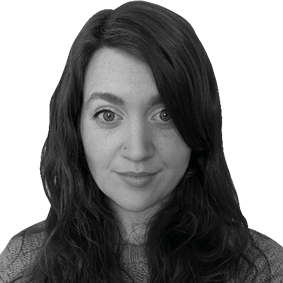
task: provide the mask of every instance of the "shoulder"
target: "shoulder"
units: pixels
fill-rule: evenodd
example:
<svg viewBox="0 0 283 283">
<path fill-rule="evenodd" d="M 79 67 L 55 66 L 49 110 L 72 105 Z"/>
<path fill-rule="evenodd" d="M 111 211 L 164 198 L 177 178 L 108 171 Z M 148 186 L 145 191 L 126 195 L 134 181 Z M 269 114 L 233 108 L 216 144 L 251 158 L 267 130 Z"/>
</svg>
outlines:
<svg viewBox="0 0 283 283">
<path fill-rule="evenodd" d="M 38 254 L 44 242 L 45 237 L 44 226 L 44 221 L 31 226 L 12 237 L 4 250 L 0 256 L 0 282 L 10 282 L 16 279 L 19 274 L 27 268 L 35 261 Z"/>
<path fill-rule="evenodd" d="M 257 278 L 256 282 L 268 282 L 275 283 L 279 282 L 283 282 L 283 247 L 273 240 L 265 235 L 254 230 L 250 229 L 250 233 L 253 244 L 254 245 L 250 244 L 247 248 L 246 253 L 251 261 L 255 264 L 258 270 Z"/>
</svg>

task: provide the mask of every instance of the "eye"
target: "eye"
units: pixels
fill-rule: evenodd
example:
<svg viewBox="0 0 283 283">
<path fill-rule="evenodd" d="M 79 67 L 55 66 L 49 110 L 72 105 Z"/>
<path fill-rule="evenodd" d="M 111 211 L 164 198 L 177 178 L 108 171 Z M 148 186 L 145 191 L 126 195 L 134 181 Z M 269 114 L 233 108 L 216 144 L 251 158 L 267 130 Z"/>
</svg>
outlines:
<svg viewBox="0 0 283 283">
<path fill-rule="evenodd" d="M 94 118 L 98 118 L 103 121 L 107 122 L 111 122 L 115 120 L 120 120 L 119 118 L 117 119 L 117 117 L 118 115 L 112 111 L 107 109 L 104 109 L 98 112 L 94 115 Z"/>
<path fill-rule="evenodd" d="M 163 110 L 159 112 L 152 117 L 152 120 L 161 120 L 163 122 L 169 122 L 167 121 L 171 120 L 171 116 L 170 115 L 166 109 L 163 109 Z"/>
<path fill-rule="evenodd" d="M 169 121 L 171 118 L 171 117 L 166 109 L 165 109 L 163 110 L 159 113 L 159 115 L 161 120 L 165 122 Z"/>
</svg>

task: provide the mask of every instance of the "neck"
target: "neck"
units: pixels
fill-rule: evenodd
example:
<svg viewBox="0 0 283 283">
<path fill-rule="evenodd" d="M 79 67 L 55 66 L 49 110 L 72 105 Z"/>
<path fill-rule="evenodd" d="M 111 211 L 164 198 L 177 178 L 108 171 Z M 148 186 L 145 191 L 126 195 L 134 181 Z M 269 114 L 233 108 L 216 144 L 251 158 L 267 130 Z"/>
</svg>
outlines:
<svg viewBox="0 0 283 283">
<path fill-rule="evenodd" d="M 118 217 L 119 221 L 121 224 L 121 228 L 124 239 L 128 244 L 141 245 L 145 243 L 146 239 L 146 232 L 147 226 L 150 220 L 153 215 L 153 211 L 135 212 L 129 212 L 121 211 L 115 215 L 119 216 Z"/>
<path fill-rule="evenodd" d="M 156 212 L 159 209 L 160 205 L 152 207 L 143 211 L 130 211 L 123 208 L 111 202 L 111 207 L 117 217 L 117 219 L 120 224 L 122 235 L 124 239 L 127 244 L 140 245 L 144 244 L 146 241 L 146 229 L 149 222 L 152 217 Z"/>
<path fill-rule="evenodd" d="M 145 238 L 146 224 L 142 223 L 132 223 L 132 224 L 125 227 L 123 224 L 124 232 L 124 239 L 127 244 L 136 245 L 142 245 L 144 244 L 146 240 Z"/>
</svg>

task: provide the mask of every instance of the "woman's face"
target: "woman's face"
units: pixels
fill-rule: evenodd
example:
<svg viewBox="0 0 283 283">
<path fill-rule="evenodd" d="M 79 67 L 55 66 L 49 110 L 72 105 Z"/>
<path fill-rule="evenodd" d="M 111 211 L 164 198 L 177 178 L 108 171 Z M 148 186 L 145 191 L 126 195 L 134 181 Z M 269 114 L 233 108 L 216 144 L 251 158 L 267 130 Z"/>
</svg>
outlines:
<svg viewBox="0 0 283 283">
<path fill-rule="evenodd" d="M 81 134 L 88 165 L 95 181 L 99 188 L 107 197 L 112 207 L 127 212 L 141 212 L 159 206 L 172 192 L 186 171 L 190 158 L 191 150 L 183 140 L 174 125 L 160 99 L 156 84 L 150 68 L 143 62 L 117 49 L 102 48 L 94 54 L 87 68 L 84 90 L 84 100 L 81 118 Z"/>
</svg>

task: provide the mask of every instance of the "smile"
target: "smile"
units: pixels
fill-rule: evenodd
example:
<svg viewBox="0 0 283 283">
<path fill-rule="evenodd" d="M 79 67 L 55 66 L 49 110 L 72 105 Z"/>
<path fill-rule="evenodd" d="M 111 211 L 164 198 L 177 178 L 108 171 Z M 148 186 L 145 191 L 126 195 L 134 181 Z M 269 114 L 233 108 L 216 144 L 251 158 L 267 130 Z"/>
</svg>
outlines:
<svg viewBox="0 0 283 283">
<path fill-rule="evenodd" d="M 146 186 L 153 181 L 157 173 L 141 172 L 142 173 L 128 172 L 121 172 L 119 173 L 117 172 L 118 175 L 123 182 L 127 185 L 134 188 L 141 188 Z"/>
</svg>

